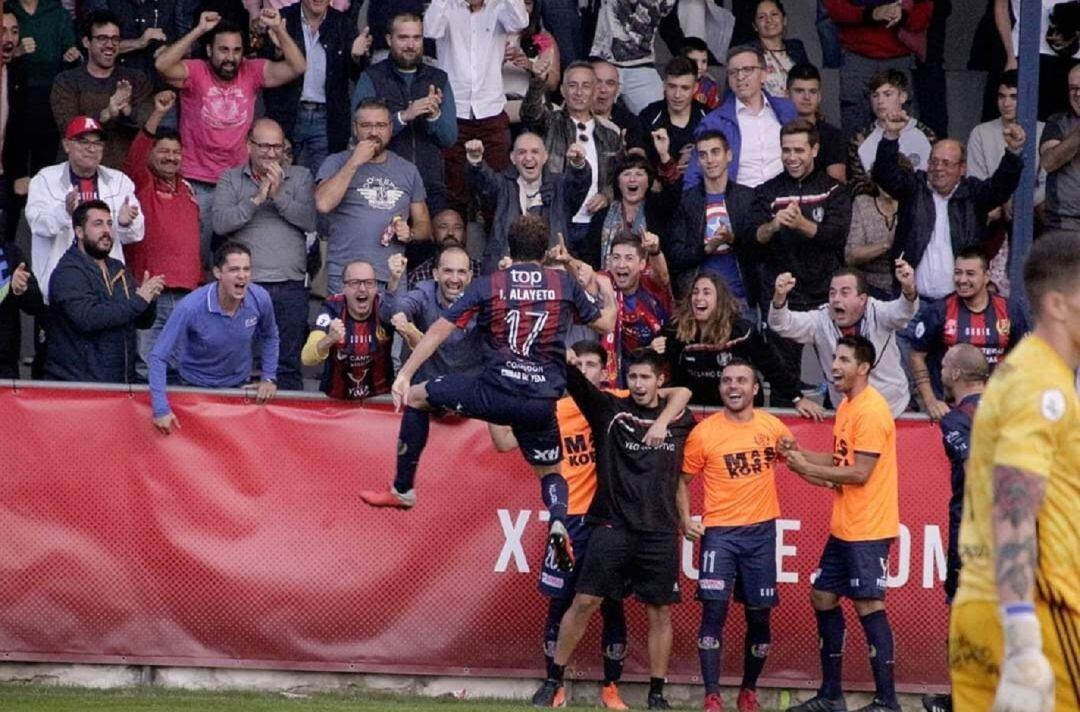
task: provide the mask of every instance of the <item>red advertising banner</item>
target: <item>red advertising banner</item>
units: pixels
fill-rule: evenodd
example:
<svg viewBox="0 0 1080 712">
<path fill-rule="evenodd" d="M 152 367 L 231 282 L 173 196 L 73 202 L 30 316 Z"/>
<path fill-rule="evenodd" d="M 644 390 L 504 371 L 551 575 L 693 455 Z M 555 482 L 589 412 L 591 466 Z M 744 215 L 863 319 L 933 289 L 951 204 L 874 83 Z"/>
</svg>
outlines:
<svg viewBox="0 0 1080 712">
<path fill-rule="evenodd" d="M 391 479 L 399 418 L 383 405 L 351 406 L 320 400 L 281 400 L 263 407 L 238 397 L 183 393 L 171 397 L 183 428 L 166 437 L 152 429 L 147 393 L 34 388 L 0 391 L 0 422 L 8 444 L 0 471 L 0 654 L 4 660 L 252 667 L 283 669 L 518 676 L 542 676 L 541 632 L 547 603 L 535 589 L 546 529 L 538 484 L 518 453 L 496 454 L 482 423 L 452 418 L 436 422 L 419 472 L 419 505 L 411 512 L 369 510 L 358 500 L 359 489 L 386 486 Z M 947 612 L 943 591 L 949 475 L 937 428 L 923 420 L 898 422 L 903 532 L 892 552 L 888 609 L 897 637 L 896 677 L 903 690 L 947 684 L 945 644 Z M 810 578 L 826 539 L 831 493 L 805 484 L 782 467 L 778 475 L 783 515 L 778 532 L 781 604 L 773 616 L 773 647 L 763 683 L 791 687 L 813 685 L 818 677 L 817 640 L 809 599 Z M 697 681 L 696 551 L 686 542 L 682 551 L 683 603 L 676 607 L 671 680 Z M 845 680 L 852 688 L 871 687 L 865 642 L 853 611 L 849 610 Z M 644 609 L 630 599 L 630 677 L 647 671 Z M 597 620 L 573 662 L 577 675 L 599 677 L 601 662 Z M 831 448 L 831 425 L 786 418 L 800 442 L 822 451 Z M 724 671 L 735 676 L 741 664 L 742 616 L 735 612 L 726 629 Z M 695 508 L 701 505 L 700 485 L 693 484 Z"/>
</svg>

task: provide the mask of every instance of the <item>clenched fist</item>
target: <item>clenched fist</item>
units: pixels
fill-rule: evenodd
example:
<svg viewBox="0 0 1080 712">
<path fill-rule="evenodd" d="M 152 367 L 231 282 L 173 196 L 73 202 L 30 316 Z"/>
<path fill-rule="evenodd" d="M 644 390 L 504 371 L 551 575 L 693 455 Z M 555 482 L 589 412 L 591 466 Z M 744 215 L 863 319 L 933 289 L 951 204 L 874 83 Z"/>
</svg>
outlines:
<svg viewBox="0 0 1080 712">
<path fill-rule="evenodd" d="M 790 272 L 786 272 L 777 276 L 774 287 L 773 305 L 778 308 L 784 304 L 787 300 L 788 295 L 796 285 L 796 280 Z"/>
</svg>

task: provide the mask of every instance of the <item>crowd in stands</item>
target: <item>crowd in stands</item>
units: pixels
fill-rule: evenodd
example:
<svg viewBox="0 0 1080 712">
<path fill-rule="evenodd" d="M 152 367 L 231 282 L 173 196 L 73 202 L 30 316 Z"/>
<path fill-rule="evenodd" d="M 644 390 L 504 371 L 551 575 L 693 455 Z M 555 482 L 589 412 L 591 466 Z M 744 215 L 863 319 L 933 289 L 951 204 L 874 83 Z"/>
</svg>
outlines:
<svg viewBox="0 0 1080 712">
<path fill-rule="evenodd" d="M 991 1 L 1007 56 L 989 79 L 997 111 L 965 137 L 949 137 L 942 60 L 948 0 L 819 0 L 817 27 L 792 27 L 781 0 L 732 0 L 731 11 L 707 2 L 703 26 L 680 26 L 676 0 L 601 0 L 583 11 L 567 0 L 367 0 L 286 0 L 6 0 L 0 41 L 0 376 L 19 377 L 21 312 L 34 316 L 34 379 L 151 384 L 155 421 L 166 433 L 173 424 L 166 384 L 232 388 L 257 380 L 262 401 L 280 389 L 303 390 L 303 367 L 323 366 L 322 391 L 349 401 L 389 392 L 395 366 L 475 276 L 507 267 L 510 226 L 525 213 L 543 217 L 550 234 L 547 264 L 587 281 L 600 270 L 610 274 L 618 302 L 617 324 L 600 342 L 608 354 L 608 384 L 623 384 L 622 356 L 647 345 L 664 354 L 675 384 L 690 387 L 698 404 L 716 404 L 720 370 L 731 358 L 746 358 L 765 375 L 773 406 L 793 406 L 810 418 L 824 412 L 801 379 L 804 345 L 810 344 L 826 375 L 838 339 L 858 333 L 873 341 L 879 358 L 870 378 L 897 415 L 912 407 L 943 415 L 940 358 L 953 343 L 972 343 L 994 364 L 1026 331 L 1026 319 L 1009 299 L 1009 240 L 1025 142 L 1037 141 L 1036 231 L 1080 228 L 1080 72 L 1075 28 L 1052 16 L 1043 101 L 1057 110 L 1029 137 L 1017 122 L 1014 2 Z M 822 112 L 823 72 L 811 63 L 803 41 L 811 31 L 821 40 L 823 67 L 839 67 L 840 124 L 829 123 Z M 430 367 L 463 372 L 477 366 L 480 348 L 466 331 Z M 318 312 L 310 308 L 313 279 L 324 270 L 327 297 Z M 23 218 L 31 234 L 28 252 L 14 241 Z M 658 36 L 674 56 L 658 68 Z M 825 409 L 840 400 L 826 382 Z"/>
</svg>

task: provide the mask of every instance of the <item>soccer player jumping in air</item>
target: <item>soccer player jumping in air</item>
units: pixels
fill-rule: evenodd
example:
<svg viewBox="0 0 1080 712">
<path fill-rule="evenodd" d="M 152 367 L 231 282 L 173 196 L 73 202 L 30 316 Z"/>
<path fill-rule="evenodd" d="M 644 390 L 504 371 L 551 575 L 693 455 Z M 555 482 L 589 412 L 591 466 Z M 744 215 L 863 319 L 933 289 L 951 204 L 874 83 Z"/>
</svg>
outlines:
<svg viewBox="0 0 1080 712">
<path fill-rule="evenodd" d="M 601 276 L 590 281 L 591 296 L 568 272 L 540 266 L 549 246 L 549 225 L 540 217 L 525 214 L 511 223 L 508 238 L 512 266 L 474 280 L 463 295 L 428 330 L 400 371 L 391 389 L 396 409 L 406 406 L 421 410 L 444 409 L 489 422 L 510 426 L 526 459 L 541 479 L 543 499 L 552 519 L 549 540 L 561 570 L 573 565 L 573 549 L 565 525 L 568 503 L 568 486 L 560 473 L 561 449 L 555 405 L 566 384 L 565 336 L 572 323 L 584 324 L 603 334 L 615 326 L 617 303 L 610 282 Z M 464 328 L 475 316 L 484 346 L 485 367 L 479 376 L 447 375 L 417 384 L 410 384 L 417 370 L 457 328 Z M 416 495 L 411 487 L 403 491 L 392 487 L 386 492 L 361 492 L 361 498 L 370 506 L 408 509 L 415 505 Z M 401 445 L 417 453 L 423 448 L 422 433 L 413 434 L 404 426 L 400 435 Z"/>
</svg>

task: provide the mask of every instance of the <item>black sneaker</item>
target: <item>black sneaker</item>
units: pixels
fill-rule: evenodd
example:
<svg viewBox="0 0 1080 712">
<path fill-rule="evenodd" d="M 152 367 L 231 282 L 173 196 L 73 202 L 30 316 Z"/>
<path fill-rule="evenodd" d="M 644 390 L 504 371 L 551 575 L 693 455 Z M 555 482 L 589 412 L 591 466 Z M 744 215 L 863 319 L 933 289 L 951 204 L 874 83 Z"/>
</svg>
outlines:
<svg viewBox="0 0 1080 712">
<path fill-rule="evenodd" d="M 923 695 L 922 702 L 923 707 L 926 712 L 952 712 L 952 708 L 951 695 Z"/>
<path fill-rule="evenodd" d="M 887 704 L 878 698 L 874 698 L 871 703 L 855 710 L 852 712 L 900 712 L 902 708 L 898 705 L 894 706 Z"/>
<path fill-rule="evenodd" d="M 843 698 L 830 699 L 818 695 L 806 701 L 794 706 L 788 708 L 786 712 L 847 712 L 846 704 Z"/>
<path fill-rule="evenodd" d="M 548 544 L 553 553 L 556 567 L 559 571 L 567 572 L 572 571 L 575 561 L 572 542 L 564 524 L 557 520 L 552 523 L 549 531 Z"/>
<path fill-rule="evenodd" d="M 668 710 L 672 709 L 670 703 L 664 698 L 662 694 L 652 693 L 648 695 L 647 702 L 647 708 L 650 710 Z"/>
<path fill-rule="evenodd" d="M 534 707 L 549 708 L 561 708 L 566 706 L 566 702 L 564 688 L 563 684 L 554 680 L 548 679 L 538 691 L 532 696 L 532 704 Z"/>
</svg>

